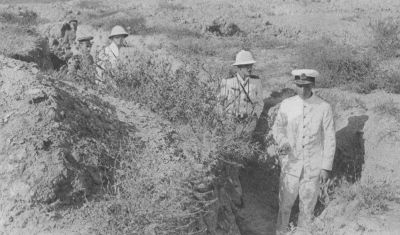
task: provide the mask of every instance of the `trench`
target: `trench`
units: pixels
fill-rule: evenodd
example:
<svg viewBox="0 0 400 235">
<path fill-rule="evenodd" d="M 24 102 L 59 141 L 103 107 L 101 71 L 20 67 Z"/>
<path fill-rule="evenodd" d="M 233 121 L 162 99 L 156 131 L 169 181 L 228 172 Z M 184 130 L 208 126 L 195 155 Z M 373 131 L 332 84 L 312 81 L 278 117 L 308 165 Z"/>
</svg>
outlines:
<svg viewBox="0 0 400 235">
<path fill-rule="evenodd" d="M 237 214 L 237 224 L 242 235 L 271 235 L 275 234 L 275 226 L 279 205 L 278 197 L 280 168 L 273 161 L 265 162 L 258 162 L 254 160 L 248 162 L 245 166 L 239 173 L 239 178 L 242 188 L 242 196 L 243 204 Z M 348 125 L 337 131 L 336 136 L 337 146 L 333 168 L 330 176 L 337 185 L 343 180 L 353 183 L 360 179 L 364 163 L 364 144 L 363 129 L 369 117 L 365 115 L 348 117 Z M 283 90 L 272 95 L 264 101 L 264 109 L 257 124 L 256 130 L 253 137 L 264 149 L 268 144 L 265 140 L 265 136 L 272 125 L 268 121 L 268 111 L 274 106 L 278 104 L 284 99 L 293 95 L 292 91 L 288 90 Z M 297 224 L 298 210 L 298 198 L 293 206 L 291 216 L 290 223 Z M 319 200 L 315 208 L 315 216 L 317 216 L 325 209 L 326 205 Z"/>
</svg>

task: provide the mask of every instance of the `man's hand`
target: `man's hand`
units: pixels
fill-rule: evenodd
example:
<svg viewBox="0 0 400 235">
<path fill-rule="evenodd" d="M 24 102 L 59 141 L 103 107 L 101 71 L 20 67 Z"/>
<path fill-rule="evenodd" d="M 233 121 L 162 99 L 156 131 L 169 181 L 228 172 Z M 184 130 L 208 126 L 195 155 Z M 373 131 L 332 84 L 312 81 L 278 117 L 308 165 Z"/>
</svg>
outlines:
<svg viewBox="0 0 400 235">
<path fill-rule="evenodd" d="M 291 150 L 291 148 L 289 144 L 287 143 L 283 144 L 278 150 L 278 154 L 281 155 L 285 155 L 289 154 L 289 153 Z"/>
<path fill-rule="evenodd" d="M 320 172 L 319 178 L 319 182 L 321 185 L 327 183 L 327 180 L 328 182 L 330 172 L 327 170 L 322 169 Z"/>
</svg>

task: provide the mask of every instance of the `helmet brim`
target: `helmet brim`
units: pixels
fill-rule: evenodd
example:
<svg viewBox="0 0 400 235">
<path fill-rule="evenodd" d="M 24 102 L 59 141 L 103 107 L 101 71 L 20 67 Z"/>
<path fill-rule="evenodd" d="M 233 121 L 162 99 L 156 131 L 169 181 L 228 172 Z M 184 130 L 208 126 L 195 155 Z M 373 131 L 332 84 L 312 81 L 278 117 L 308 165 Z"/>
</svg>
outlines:
<svg viewBox="0 0 400 235">
<path fill-rule="evenodd" d="M 236 62 L 233 64 L 232 63 L 233 66 L 244 65 L 251 65 L 256 63 L 256 61 L 252 60 L 248 61 Z"/>
<path fill-rule="evenodd" d="M 125 38 L 129 36 L 129 34 L 113 34 L 115 35 L 111 35 L 107 38 L 112 39 L 114 37 L 119 36 L 123 36 Z"/>
</svg>

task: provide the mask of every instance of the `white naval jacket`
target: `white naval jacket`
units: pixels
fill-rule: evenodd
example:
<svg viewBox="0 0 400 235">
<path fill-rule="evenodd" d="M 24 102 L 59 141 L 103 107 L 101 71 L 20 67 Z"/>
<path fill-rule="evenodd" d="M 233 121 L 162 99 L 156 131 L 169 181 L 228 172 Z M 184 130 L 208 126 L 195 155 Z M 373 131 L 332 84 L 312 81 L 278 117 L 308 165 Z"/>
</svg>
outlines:
<svg viewBox="0 0 400 235">
<path fill-rule="evenodd" d="M 281 103 L 272 131 L 275 139 L 279 146 L 288 143 L 291 147 L 289 154 L 281 156 L 280 161 L 282 172 L 288 174 L 299 177 L 304 168 L 304 177 L 310 178 L 318 176 L 321 169 L 332 170 L 333 163 L 336 145 L 335 132 L 332 109 L 330 105 L 315 94 L 308 99 L 304 100 L 298 96 L 296 96 L 286 99 Z"/>
<path fill-rule="evenodd" d="M 236 76 L 228 79 L 223 79 L 221 83 L 221 88 L 220 92 L 219 97 L 223 102 L 223 109 L 229 113 L 236 116 L 238 115 L 247 114 L 249 115 L 254 114 L 260 115 L 263 107 L 263 104 L 261 88 L 261 79 L 257 78 L 249 78 L 245 80 L 241 78 L 241 77 L 238 73 Z M 246 93 L 249 95 L 251 102 L 248 99 Z"/>
</svg>

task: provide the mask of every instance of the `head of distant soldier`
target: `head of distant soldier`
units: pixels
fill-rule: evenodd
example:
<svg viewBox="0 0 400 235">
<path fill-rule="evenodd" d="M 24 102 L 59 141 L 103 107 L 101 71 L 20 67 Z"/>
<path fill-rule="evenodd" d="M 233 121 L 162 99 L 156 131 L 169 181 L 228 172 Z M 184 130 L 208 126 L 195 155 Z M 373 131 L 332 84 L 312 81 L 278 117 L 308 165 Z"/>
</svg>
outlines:
<svg viewBox="0 0 400 235">
<path fill-rule="evenodd" d="M 292 75 L 294 76 L 294 83 L 296 86 L 296 91 L 299 96 L 304 99 L 306 99 L 312 96 L 312 89 L 315 85 L 315 80 L 319 75 L 319 74 L 316 70 L 308 69 L 298 69 L 292 71 Z"/>
<path fill-rule="evenodd" d="M 238 70 L 238 74 L 244 79 L 252 75 L 253 64 L 255 64 L 256 63 L 251 52 L 245 50 L 241 50 L 236 56 L 236 59 L 234 64 L 232 65 L 235 66 L 236 66 Z"/>
<path fill-rule="evenodd" d="M 74 31 L 77 31 L 78 23 L 79 22 L 75 19 L 71 20 L 70 19 L 69 23 L 71 27 Z"/>
<path fill-rule="evenodd" d="M 78 47 L 80 51 L 86 53 L 90 53 L 90 49 L 91 50 L 93 37 L 92 36 L 88 36 L 86 37 L 81 37 L 76 40 L 80 43 L 79 44 Z"/>
<path fill-rule="evenodd" d="M 121 26 L 118 25 L 113 27 L 109 36 L 109 39 L 119 47 L 122 47 L 125 43 L 125 38 L 129 35 L 126 31 L 122 26 Z"/>
</svg>

